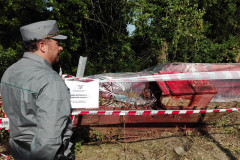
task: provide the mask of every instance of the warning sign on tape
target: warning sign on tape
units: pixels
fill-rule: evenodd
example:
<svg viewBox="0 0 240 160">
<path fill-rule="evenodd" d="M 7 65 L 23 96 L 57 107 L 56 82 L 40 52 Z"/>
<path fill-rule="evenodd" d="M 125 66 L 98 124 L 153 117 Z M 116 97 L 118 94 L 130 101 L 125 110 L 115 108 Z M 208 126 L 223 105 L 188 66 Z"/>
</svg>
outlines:
<svg viewBox="0 0 240 160">
<path fill-rule="evenodd" d="M 9 130 L 9 119 L 7 118 L 0 118 L 0 129 L 4 128 L 5 130 Z"/>
</svg>

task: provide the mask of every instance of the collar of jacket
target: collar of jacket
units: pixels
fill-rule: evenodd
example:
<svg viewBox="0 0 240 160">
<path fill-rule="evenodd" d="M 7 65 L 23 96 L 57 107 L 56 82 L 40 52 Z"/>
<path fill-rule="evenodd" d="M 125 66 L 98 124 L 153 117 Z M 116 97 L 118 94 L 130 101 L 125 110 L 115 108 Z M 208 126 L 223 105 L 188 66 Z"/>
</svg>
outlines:
<svg viewBox="0 0 240 160">
<path fill-rule="evenodd" d="M 43 58 L 42 57 L 30 52 L 24 52 L 23 58 L 27 58 L 38 62 L 43 64 L 46 65 L 52 69 L 52 67 L 50 63 L 46 60 Z"/>
</svg>

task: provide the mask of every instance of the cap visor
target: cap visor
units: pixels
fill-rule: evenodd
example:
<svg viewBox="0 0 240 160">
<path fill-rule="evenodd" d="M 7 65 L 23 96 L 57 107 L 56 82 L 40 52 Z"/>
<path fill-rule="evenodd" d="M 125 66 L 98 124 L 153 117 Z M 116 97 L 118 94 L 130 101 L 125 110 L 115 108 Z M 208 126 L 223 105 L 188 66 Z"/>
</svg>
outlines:
<svg viewBox="0 0 240 160">
<path fill-rule="evenodd" d="M 61 39 L 62 40 L 67 39 L 67 36 L 62 35 L 58 35 L 50 38 L 53 39 Z"/>
</svg>

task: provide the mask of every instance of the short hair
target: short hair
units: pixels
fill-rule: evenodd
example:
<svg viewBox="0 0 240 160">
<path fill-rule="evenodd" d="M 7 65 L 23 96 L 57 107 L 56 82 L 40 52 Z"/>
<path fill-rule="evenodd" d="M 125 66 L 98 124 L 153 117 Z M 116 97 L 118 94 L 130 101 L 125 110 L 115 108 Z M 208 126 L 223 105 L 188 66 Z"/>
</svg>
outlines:
<svg viewBox="0 0 240 160">
<path fill-rule="evenodd" d="M 22 46 L 24 50 L 24 51 L 29 52 L 33 52 L 38 50 L 38 48 L 37 43 L 43 40 L 39 40 L 35 39 L 34 40 L 24 41 L 22 42 Z"/>
</svg>

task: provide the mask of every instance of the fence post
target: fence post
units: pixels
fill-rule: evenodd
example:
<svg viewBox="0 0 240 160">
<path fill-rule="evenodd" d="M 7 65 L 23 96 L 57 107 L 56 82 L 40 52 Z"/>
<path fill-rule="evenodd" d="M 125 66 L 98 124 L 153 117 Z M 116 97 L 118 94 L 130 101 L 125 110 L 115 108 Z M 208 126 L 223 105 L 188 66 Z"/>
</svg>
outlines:
<svg viewBox="0 0 240 160">
<path fill-rule="evenodd" d="M 84 74 L 86 64 L 87 58 L 88 57 L 84 57 L 80 56 L 78 67 L 76 77 L 78 78 L 82 78 Z"/>
</svg>

